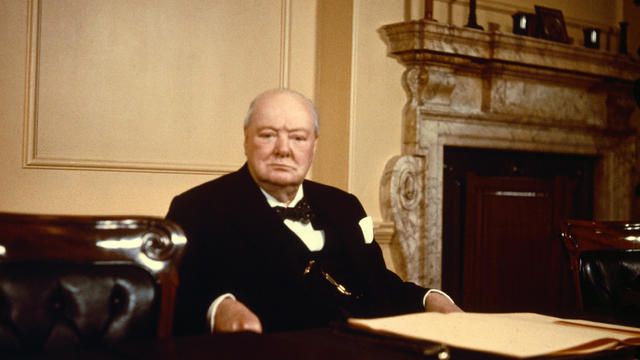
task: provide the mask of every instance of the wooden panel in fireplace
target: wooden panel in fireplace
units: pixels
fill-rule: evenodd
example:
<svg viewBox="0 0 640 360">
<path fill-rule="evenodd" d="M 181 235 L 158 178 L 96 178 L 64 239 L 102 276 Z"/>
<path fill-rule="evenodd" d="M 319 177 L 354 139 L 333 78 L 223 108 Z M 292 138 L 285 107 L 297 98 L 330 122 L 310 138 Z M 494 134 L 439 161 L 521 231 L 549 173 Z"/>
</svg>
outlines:
<svg viewBox="0 0 640 360">
<path fill-rule="evenodd" d="M 443 289 L 453 295 L 466 311 L 487 312 L 530 311 L 559 315 L 570 315 L 573 305 L 573 290 L 568 271 L 567 259 L 559 235 L 561 220 L 568 218 L 592 219 L 593 209 L 593 179 L 594 157 L 569 155 L 449 147 L 445 147 L 444 156 L 443 193 Z"/>
</svg>

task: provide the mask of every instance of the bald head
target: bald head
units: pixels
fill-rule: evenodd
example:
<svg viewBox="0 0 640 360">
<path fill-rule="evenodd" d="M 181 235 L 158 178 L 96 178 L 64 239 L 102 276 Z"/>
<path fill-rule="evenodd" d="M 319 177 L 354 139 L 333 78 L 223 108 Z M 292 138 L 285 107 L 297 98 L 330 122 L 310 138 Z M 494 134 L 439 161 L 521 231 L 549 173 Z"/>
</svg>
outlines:
<svg viewBox="0 0 640 360">
<path fill-rule="evenodd" d="M 317 110 L 311 100 L 310 100 L 302 94 L 296 91 L 282 88 L 268 90 L 258 95 L 251 103 L 244 121 L 244 125 L 245 131 L 250 124 L 254 113 L 257 107 L 262 103 L 274 97 L 281 96 L 287 96 L 296 99 L 306 106 L 307 106 L 313 118 L 314 126 L 314 131 L 316 138 L 319 134 L 319 124 Z"/>
</svg>

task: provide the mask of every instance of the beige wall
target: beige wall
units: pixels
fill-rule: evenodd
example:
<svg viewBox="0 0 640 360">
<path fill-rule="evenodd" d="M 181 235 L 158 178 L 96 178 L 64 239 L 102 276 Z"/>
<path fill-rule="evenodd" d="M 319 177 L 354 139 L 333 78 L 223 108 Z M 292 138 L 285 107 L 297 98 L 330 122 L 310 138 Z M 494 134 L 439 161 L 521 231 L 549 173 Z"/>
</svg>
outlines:
<svg viewBox="0 0 640 360">
<path fill-rule="evenodd" d="M 164 215 L 172 195 L 238 167 L 243 163 L 241 122 L 250 99 L 259 92 L 270 87 L 289 86 L 305 93 L 317 101 L 322 120 L 317 162 L 310 177 L 356 193 L 374 219 L 379 220 L 378 185 L 386 161 L 401 152 L 401 112 L 406 98 L 400 80 L 404 68 L 386 55 L 386 47 L 376 30 L 382 25 L 422 16 L 423 0 L 216 0 L 185 1 L 120 0 L 92 2 L 73 0 L 0 0 L 0 167 L 3 181 L 0 187 L 0 211 L 87 214 L 127 214 Z M 533 11 L 533 3 L 563 10 L 568 29 L 577 46 L 582 41 L 581 26 L 591 25 L 614 30 L 623 16 L 622 0 L 612 1 L 535 0 L 503 1 L 478 0 L 478 21 L 486 30 L 490 21 L 502 31 L 511 31 L 511 14 L 516 11 Z M 467 1 L 435 1 L 434 17 L 438 21 L 460 26 L 466 23 Z M 632 23 L 629 33 L 638 33 Z M 631 3 L 629 13 L 638 11 Z"/>
<path fill-rule="evenodd" d="M 2 140 L 0 147 L 3 184 L 0 188 L 0 210 L 49 213 L 100 214 L 107 213 L 164 215 L 172 196 L 192 186 L 239 167 L 245 161 L 242 149 L 242 120 L 248 104 L 255 94 L 269 88 L 288 86 L 314 96 L 316 6 L 312 2 L 289 0 L 166 1 L 121 0 L 94 2 L 68 0 L 0 1 L 1 47 Z"/>
</svg>

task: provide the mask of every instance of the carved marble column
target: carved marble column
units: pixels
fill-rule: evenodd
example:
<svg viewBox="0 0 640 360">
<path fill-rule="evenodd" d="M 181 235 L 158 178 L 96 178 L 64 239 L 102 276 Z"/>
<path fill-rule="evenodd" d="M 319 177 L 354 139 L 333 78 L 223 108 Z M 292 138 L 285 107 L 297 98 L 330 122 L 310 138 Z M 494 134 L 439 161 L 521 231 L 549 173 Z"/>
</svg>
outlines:
<svg viewBox="0 0 640 360">
<path fill-rule="evenodd" d="M 403 110 L 403 135 L 402 143 L 405 148 L 404 152 L 410 153 L 417 149 L 419 141 L 418 131 L 419 123 L 419 109 L 423 104 L 423 100 L 421 94 L 427 83 L 429 78 L 427 68 L 423 66 L 409 66 L 404 72 L 402 78 L 402 85 L 406 92 L 408 99 Z"/>
<path fill-rule="evenodd" d="M 403 141 L 404 153 L 421 153 L 427 150 L 421 148 L 420 142 L 424 134 L 424 127 L 420 124 L 421 112 L 426 108 L 435 111 L 447 112 L 451 105 L 451 95 L 456 85 L 456 78 L 452 69 L 448 67 L 415 65 L 416 66 L 408 66 L 402 77 L 402 85 L 407 95 L 407 101 L 404 107 L 403 114 Z"/>
<path fill-rule="evenodd" d="M 392 221 L 395 225 L 396 232 L 391 242 L 393 261 L 396 267 L 396 272 L 405 279 L 421 284 L 425 283 L 425 262 L 426 251 L 424 233 L 424 204 L 423 200 L 424 174 L 424 159 L 419 156 L 395 156 L 386 164 L 381 183 L 380 201 L 384 221 Z"/>
</svg>

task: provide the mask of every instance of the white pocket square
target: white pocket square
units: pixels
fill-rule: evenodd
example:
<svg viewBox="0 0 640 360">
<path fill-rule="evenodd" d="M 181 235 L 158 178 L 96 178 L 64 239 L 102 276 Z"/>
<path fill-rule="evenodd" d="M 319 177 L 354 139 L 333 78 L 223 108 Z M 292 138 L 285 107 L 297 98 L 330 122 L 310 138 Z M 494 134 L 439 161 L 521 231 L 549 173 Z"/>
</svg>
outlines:
<svg viewBox="0 0 640 360">
<path fill-rule="evenodd" d="M 359 225 L 362 231 L 366 245 L 372 243 L 374 238 L 373 223 L 372 219 L 370 216 L 366 216 L 368 217 L 363 218 L 359 221 Z"/>
</svg>

